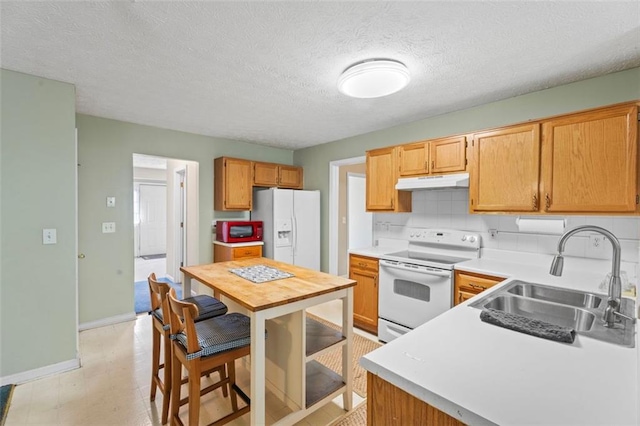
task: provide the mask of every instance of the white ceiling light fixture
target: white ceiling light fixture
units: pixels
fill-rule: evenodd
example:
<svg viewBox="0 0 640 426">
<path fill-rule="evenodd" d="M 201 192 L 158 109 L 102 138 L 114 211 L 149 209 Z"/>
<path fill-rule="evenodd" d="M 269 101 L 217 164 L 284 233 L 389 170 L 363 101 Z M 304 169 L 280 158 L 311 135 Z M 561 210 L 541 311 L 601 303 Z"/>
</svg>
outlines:
<svg viewBox="0 0 640 426">
<path fill-rule="evenodd" d="M 398 61 L 386 59 L 372 59 L 352 65 L 343 72 L 338 81 L 338 88 L 340 92 L 348 96 L 359 98 L 373 98 L 386 96 L 397 92 L 406 87 L 410 80 L 410 73 L 406 66 Z"/>
</svg>

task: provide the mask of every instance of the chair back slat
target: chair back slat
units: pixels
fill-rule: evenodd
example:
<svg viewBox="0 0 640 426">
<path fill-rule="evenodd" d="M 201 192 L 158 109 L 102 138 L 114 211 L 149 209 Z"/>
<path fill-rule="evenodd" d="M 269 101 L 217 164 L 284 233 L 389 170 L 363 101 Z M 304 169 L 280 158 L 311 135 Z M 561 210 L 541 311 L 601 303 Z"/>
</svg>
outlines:
<svg viewBox="0 0 640 426">
<path fill-rule="evenodd" d="M 168 300 L 170 316 L 170 324 L 171 334 L 176 335 L 184 331 L 187 341 L 187 353 L 194 353 L 200 351 L 201 348 L 198 342 L 194 319 L 198 317 L 199 313 L 198 307 L 195 304 L 183 301 L 178 299 L 175 289 L 171 288 L 168 295 Z"/>
<path fill-rule="evenodd" d="M 148 281 L 150 293 L 151 310 L 154 311 L 158 309 L 158 308 L 162 308 L 163 316 L 162 315 L 164 325 L 168 325 L 169 323 L 168 315 L 163 314 L 169 311 L 167 295 L 168 295 L 170 288 L 169 284 L 157 281 L 155 273 L 151 273 L 148 278 Z"/>
</svg>

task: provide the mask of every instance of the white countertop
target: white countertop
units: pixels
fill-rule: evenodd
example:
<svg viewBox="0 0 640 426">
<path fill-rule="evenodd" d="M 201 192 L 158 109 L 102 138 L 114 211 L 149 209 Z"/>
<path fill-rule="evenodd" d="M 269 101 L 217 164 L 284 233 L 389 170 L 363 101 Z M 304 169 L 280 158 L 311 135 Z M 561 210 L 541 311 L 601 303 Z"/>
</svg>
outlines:
<svg viewBox="0 0 640 426">
<path fill-rule="evenodd" d="M 264 245 L 264 241 L 241 242 L 243 243 L 227 243 L 215 240 L 214 239 L 213 244 L 229 247 L 246 247 L 251 246 Z"/>
<path fill-rule="evenodd" d="M 399 240 L 387 239 L 380 239 L 377 246 L 371 246 L 353 249 L 349 249 L 349 254 L 354 254 L 366 256 L 375 258 L 379 258 L 384 255 L 402 250 L 406 250 L 408 246 L 408 242 Z"/>
<path fill-rule="evenodd" d="M 479 320 L 480 310 L 468 306 L 468 300 L 403 336 L 361 358 L 360 363 L 364 368 L 431 405 L 468 424 L 536 425 L 637 425 L 640 421 L 638 417 L 638 348 L 629 348 L 599 341 L 577 334 L 574 344 L 565 344 L 538 338 L 485 323 Z M 456 269 L 521 279 L 550 285 L 599 291 L 598 285 L 610 267 L 604 269 L 596 262 L 599 273 L 593 273 L 593 260 L 565 258 L 565 272 L 561 278 L 548 275 L 551 256 L 547 260 L 543 254 L 505 260 L 504 256 L 474 260 L 456 265 Z M 497 291 L 513 279 L 508 280 L 483 293 Z"/>
</svg>

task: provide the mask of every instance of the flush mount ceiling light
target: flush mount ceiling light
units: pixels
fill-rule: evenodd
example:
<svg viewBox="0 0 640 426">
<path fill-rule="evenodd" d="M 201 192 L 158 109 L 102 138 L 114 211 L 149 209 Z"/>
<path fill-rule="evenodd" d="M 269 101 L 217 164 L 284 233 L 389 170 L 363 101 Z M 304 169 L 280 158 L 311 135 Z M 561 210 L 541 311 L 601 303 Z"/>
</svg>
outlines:
<svg viewBox="0 0 640 426">
<path fill-rule="evenodd" d="M 385 59 L 374 59 L 355 64 L 345 70 L 338 80 L 338 88 L 340 92 L 348 96 L 359 98 L 373 98 L 385 96 L 392 94 L 406 87 L 410 80 L 410 75 L 407 67 L 403 64 L 397 61 Z"/>
</svg>

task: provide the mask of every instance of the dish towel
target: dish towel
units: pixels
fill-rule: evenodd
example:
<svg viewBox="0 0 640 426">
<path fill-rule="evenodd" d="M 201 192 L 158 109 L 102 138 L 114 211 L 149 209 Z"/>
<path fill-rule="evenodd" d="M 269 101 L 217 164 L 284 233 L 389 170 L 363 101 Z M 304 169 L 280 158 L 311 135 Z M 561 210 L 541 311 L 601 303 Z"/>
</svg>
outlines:
<svg viewBox="0 0 640 426">
<path fill-rule="evenodd" d="M 543 321 L 532 319 L 519 315 L 496 310 L 489 308 L 481 311 L 480 315 L 480 319 L 485 322 L 519 332 L 546 339 L 566 343 L 573 343 L 575 338 L 575 331 L 573 328 L 554 325 Z"/>
</svg>

